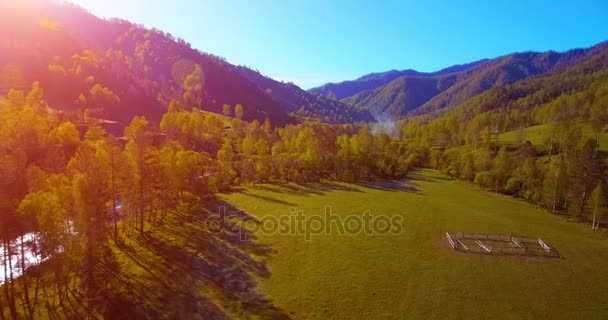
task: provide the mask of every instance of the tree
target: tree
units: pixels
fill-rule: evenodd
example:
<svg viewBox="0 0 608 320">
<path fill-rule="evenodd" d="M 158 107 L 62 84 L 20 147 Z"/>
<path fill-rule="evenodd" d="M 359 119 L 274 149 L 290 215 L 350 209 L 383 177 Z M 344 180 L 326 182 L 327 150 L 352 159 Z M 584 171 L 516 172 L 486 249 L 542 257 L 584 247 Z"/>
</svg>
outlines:
<svg viewBox="0 0 608 320">
<path fill-rule="evenodd" d="M 223 114 L 226 116 L 230 116 L 231 112 L 231 106 L 227 104 L 224 104 L 223 107 Z"/>
<path fill-rule="evenodd" d="M 243 118 L 244 114 L 244 109 L 242 105 L 237 103 L 234 109 L 234 113 L 236 118 L 241 119 Z"/>
<path fill-rule="evenodd" d="M 100 84 L 95 84 L 90 91 L 90 92 L 94 105 L 99 108 L 106 107 L 112 107 L 117 105 L 120 103 L 120 99 L 110 88 L 101 86 Z"/>
<path fill-rule="evenodd" d="M 113 136 L 106 139 L 105 144 L 109 158 L 109 173 L 110 177 L 108 186 L 111 196 L 112 213 L 114 234 L 114 242 L 118 244 L 118 222 L 119 216 L 117 203 L 120 189 L 119 186 L 119 178 L 123 170 L 124 159 L 122 157 L 121 150 L 118 142 Z M 94 127 L 87 131 L 87 136 L 89 136 L 88 134 Z"/>
<path fill-rule="evenodd" d="M 464 154 L 463 164 L 463 168 L 461 172 L 461 177 L 470 183 L 474 178 L 475 177 L 474 164 L 473 155 L 468 152 Z"/>
<path fill-rule="evenodd" d="M 145 209 L 149 203 L 146 198 L 150 195 L 150 189 L 152 181 L 151 160 L 153 152 L 150 135 L 148 131 L 148 121 L 143 117 L 135 117 L 127 128 L 125 128 L 125 135 L 129 140 L 123 151 L 123 155 L 125 159 L 129 174 L 125 182 L 124 188 L 126 199 L 136 208 L 139 218 L 139 232 L 143 237 L 144 231 Z"/>
<path fill-rule="evenodd" d="M 556 213 L 560 206 L 560 202 L 562 201 L 564 192 L 568 184 L 568 180 L 565 174 L 565 163 L 563 155 L 558 156 L 560 157 L 554 157 L 551 161 L 544 176 L 545 176 L 543 183 L 543 199 L 545 202 L 546 207 L 551 208 L 553 214 Z"/>
<path fill-rule="evenodd" d="M 217 171 L 219 187 L 222 190 L 228 190 L 235 182 L 237 176 L 237 172 L 234 168 L 235 163 L 235 153 L 230 139 L 225 138 L 221 148 L 217 154 Z"/>
<path fill-rule="evenodd" d="M 573 192 L 572 196 L 573 200 L 574 213 L 577 218 L 582 215 L 587 201 L 592 190 L 592 188 L 601 177 L 602 173 L 602 163 L 596 158 L 597 152 L 597 141 L 593 138 L 589 138 L 584 145 L 582 149 L 578 154 L 576 158 L 576 162 L 572 164 L 571 172 L 573 181 L 572 186 Z"/>
<path fill-rule="evenodd" d="M 35 231 L 38 231 L 38 239 L 41 245 L 38 249 L 43 258 L 49 257 L 58 253 L 62 244 L 63 231 L 62 224 L 67 217 L 66 211 L 57 195 L 51 192 L 45 191 L 36 191 L 28 194 L 19 204 L 18 211 L 23 218 L 32 221 Z M 29 277 L 22 277 L 23 291 L 25 303 L 30 317 L 33 317 L 34 311 L 37 301 L 38 284 L 40 280 L 40 272 L 34 272 L 35 279 L 34 300 L 29 299 L 30 290 L 28 287 Z M 20 237 L 21 241 L 21 267 L 23 271 L 26 268 L 25 261 L 24 237 L 22 233 Z M 54 277 L 59 278 L 58 273 Z"/>
<path fill-rule="evenodd" d="M 28 94 L 26 98 L 26 104 L 36 110 L 41 114 L 45 114 L 48 110 L 48 106 L 43 99 L 43 91 L 38 81 L 35 81 L 32 85 L 31 91 Z"/>
<path fill-rule="evenodd" d="M 608 210 L 608 197 L 606 188 L 604 180 L 600 180 L 597 184 L 593 190 L 591 197 L 591 208 L 593 213 L 592 222 L 592 230 L 598 230 L 601 219 L 603 218 Z"/>
<path fill-rule="evenodd" d="M 525 193 L 524 198 L 539 203 L 542 197 L 543 177 L 543 173 L 537 164 L 537 161 L 532 157 L 528 157 L 525 161 L 523 166 L 521 170 L 524 178 L 523 181 L 523 186 L 525 189 Z"/>
<path fill-rule="evenodd" d="M 63 122 L 54 130 L 54 134 L 55 142 L 62 145 L 76 147 L 80 142 L 80 134 L 77 129 L 75 125 L 71 122 Z"/>
<path fill-rule="evenodd" d="M 184 90 L 183 98 L 186 105 L 192 108 L 200 108 L 202 105 L 202 96 L 204 84 L 204 76 L 203 71 L 200 65 L 196 64 L 193 71 L 189 75 L 185 77 L 183 84 Z"/>
<path fill-rule="evenodd" d="M 605 105 L 599 102 L 597 102 L 592 105 L 590 112 L 590 116 L 592 131 L 596 140 L 599 144 L 601 134 L 605 125 L 607 118 L 608 114 L 607 114 Z"/>
<path fill-rule="evenodd" d="M 80 277 L 86 293 L 86 307 L 90 313 L 96 306 L 103 301 L 103 285 L 109 275 L 99 267 L 106 256 L 107 246 L 107 227 L 109 218 L 106 204 L 110 200 L 109 179 L 109 157 L 100 142 L 87 141 L 80 145 L 75 155 L 70 161 L 68 166 L 72 179 L 72 192 L 74 204 L 76 231 L 83 237 L 77 248 L 81 251 L 76 253 L 81 257 L 80 265 L 81 269 Z"/>
<path fill-rule="evenodd" d="M 350 139 L 348 135 L 340 135 L 337 139 L 336 143 L 338 150 L 336 156 L 337 178 L 346 181 L 354 181 L 355 179 L 354 174 L 351 168 L 353 161 L 352 149 L 350 145 Z"/>
<path fill-rule="evenodd" d="M 494 188 L 496 184 L 495 180 L 496 180 L 494 175 L 493 172 L 489 171 L 485 171 L 477 174 L 476 173 L 475 179 L 475 183 L 484 189 L 489 189 Z"/>
<path fill-rule="evenodd" d="M 495 159 L 494 160 L 493 173 L 495 184 L 495 192 L 499 192 L 504 186 L 511 174 L 510 170 L 509 161 L 507 155 L 506 146 L 502 146 L 499 151 Z"/>
<path fill-rule="evenodd" d="M 266 181 L 269 179 L 271 172 L 271 165 L 270 148 L 268 144 L 265 139 L 258 139 L 255 145 L 257 155 L 256 174 L 260 181 Z"/>
</svg>

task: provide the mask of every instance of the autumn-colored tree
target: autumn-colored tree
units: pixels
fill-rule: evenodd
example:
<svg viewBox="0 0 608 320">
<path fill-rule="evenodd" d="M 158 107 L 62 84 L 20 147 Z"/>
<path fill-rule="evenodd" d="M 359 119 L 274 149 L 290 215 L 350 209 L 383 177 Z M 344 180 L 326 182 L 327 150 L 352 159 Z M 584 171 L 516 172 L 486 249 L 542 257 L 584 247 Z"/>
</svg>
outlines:
<svg viewBox="0 0 608 320">
<path fill-rule="evenodd" d="M 237 119 L 242 119 L 244 115 L 244 109 L 242 105 L 237 103 L 234 109 L 234 114 Z"/>
<path fill-rule="evenodd" d="M 204 74 L 202 69 L 200 65 L 196 64 L 193 71 L 189 75 L 185 77 L 183 84 L 184 90 L 183 98 L 185 105 L 191 108 L 201 108 L 203 99 L 204 78 Z"/>
<path fill-rule="evenodd" d="M 230 105 L 226 104 L 224 104 L 222 109 L 222 113 L 226 116 L 230 116 L 231 114 L 232 109 Z"/>
<path fill-rule="evenodd" d="M 224 190 L 230 189 L 233 184 L 234 184 L 237 177 L 237 173 L 235 169 L 235 159 L 236 155 L 230 139 L 225 138 L 221 148 L 217 154 L 217 170 L 219 189 Z"/>
<path fill-rule="evenodd" d="M 82 242 L 78 242 L 77 253 L 81 258 L 80 264 L 81 270 L 80 277 L 86 293 L 86 308 L 91 312 L 104 301 L 101 299 L 104 288 L 103 283 L 109 275 L 99 267 L 106 257 L 108 232 L 109 214 L 107 204 L 111 197 L 109 186 L 109 157 L 102 141 L 85 141 L 78 149 L 74 157 L 70 160 L 69 168 L 72 178 L 72 193 L 74 201 L 75 219 L 75 226 L 77 231 L 82 237 Z"/>
<path fill-rule="evenodd" d="M 150 195 L 150 189 L 152 186 L 154 172 L 151 170 L 153 166 L 152 160 L 153 156 L 152 140 L 148 128 L 148 121 L 143 117 L 135 117 L 129 126 L 125 130 L 125 136 L 129 139 L 123 151 L 123 156 L 125 159 L 128 174 L 123 181 L 123 188 L 126 202 L 129 202 L 130 207 L 135 209 L 138 215 L 140 236 L 144 234 L 144 225 L 146 208 L 150 203 L 148 199 Z"/>
</svg>

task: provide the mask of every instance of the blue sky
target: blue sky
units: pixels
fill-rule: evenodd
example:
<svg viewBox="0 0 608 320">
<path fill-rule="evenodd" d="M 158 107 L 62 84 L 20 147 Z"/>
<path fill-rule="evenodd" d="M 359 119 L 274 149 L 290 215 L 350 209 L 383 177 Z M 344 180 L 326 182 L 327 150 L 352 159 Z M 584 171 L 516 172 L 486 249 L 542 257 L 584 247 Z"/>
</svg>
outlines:
<svg viewBox="0 0 608 320">
<path fill-rule="evenodd" d="M 517 51 L 565 50 L 578 47 L 587 47 L 608 39 L 608 0 L 565 1 L 516 0 L 506 1 L 443 1 L 423 0 L 419 1 L 262 0 L 71 0 L 101 17 L 117 17 L 166 31 L 184 39 L 200 50 L 221 56 L 234 64 L 250 66 L 275 79 L 294 82 L 305 89 L 325 83 L 357 78 L 364 74 L 395 69 L 415 69 L 421 71 L 433 71 L 449 66 L 502 55 Z"/>
</svg>

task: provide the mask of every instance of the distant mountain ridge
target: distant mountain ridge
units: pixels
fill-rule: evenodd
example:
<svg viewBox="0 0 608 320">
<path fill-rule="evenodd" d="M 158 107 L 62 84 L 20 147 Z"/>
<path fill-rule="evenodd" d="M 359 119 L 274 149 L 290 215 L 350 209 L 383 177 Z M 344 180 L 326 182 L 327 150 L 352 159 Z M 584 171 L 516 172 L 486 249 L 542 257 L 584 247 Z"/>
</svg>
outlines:
<svg viewBox="0 0 608 320">
<path fill-rule="evenodd" d="M 391 71 L 366 75 L 355 80 L 328 84 L 308 91 L 318 94 L 338 98 L 342 101 L 359 109 L 369 110 L 376 118 L 401 118 L 411 115 L 419 115 L 454 106 L 464 102 L 495 86 L 507 86 L 528 78 L 550 74 L 584 62 L 608 50 L 608 44 L 604 42 L 590 48 L 582 49 L 575 49 L 560 53 L 554 51 L 514 53 L 496 58 L 477 61 L 467 64 L 450 67 L 431 73 L 424 73 L 413 70 Z"/>
<path fill-rule="evenodd" d="M 328 83 L 322 86 L 310 89 L 309 92 L 320 95 L 339 100 L 347 98 L 366 90 L 371 90 L 387 84 L 396 79 L 403 76 L 411 76 L 424 77 L 444 75 L 451 73 L 463 71 L 486 61 L 486 59 L 465 64 L 452 66 L 433 72 L 420 72 L 412 69 L 408 69 L 400 71 L 394 69 L 385 72 L 373 73 L 362 76 L 354 80 L 349 80 L 338 83 Z"/>
</svg>

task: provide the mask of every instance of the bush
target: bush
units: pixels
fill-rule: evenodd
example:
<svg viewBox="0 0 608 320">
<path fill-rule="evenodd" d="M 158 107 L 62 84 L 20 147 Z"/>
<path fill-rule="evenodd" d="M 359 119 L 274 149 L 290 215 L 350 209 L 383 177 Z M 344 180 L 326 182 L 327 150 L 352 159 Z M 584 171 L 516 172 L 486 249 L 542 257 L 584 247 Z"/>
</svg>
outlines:
<svg viewBox="0 0 608 320">
<path fill-rule="evenodd" d="M 479 172 L 475 177 L 475 178 L 474 182 L 482 188 L 486 189 L 490 189 L 494 187 L 495 182 L 495 178 L 493 173 L 489 171 Z"/>
</svg>

